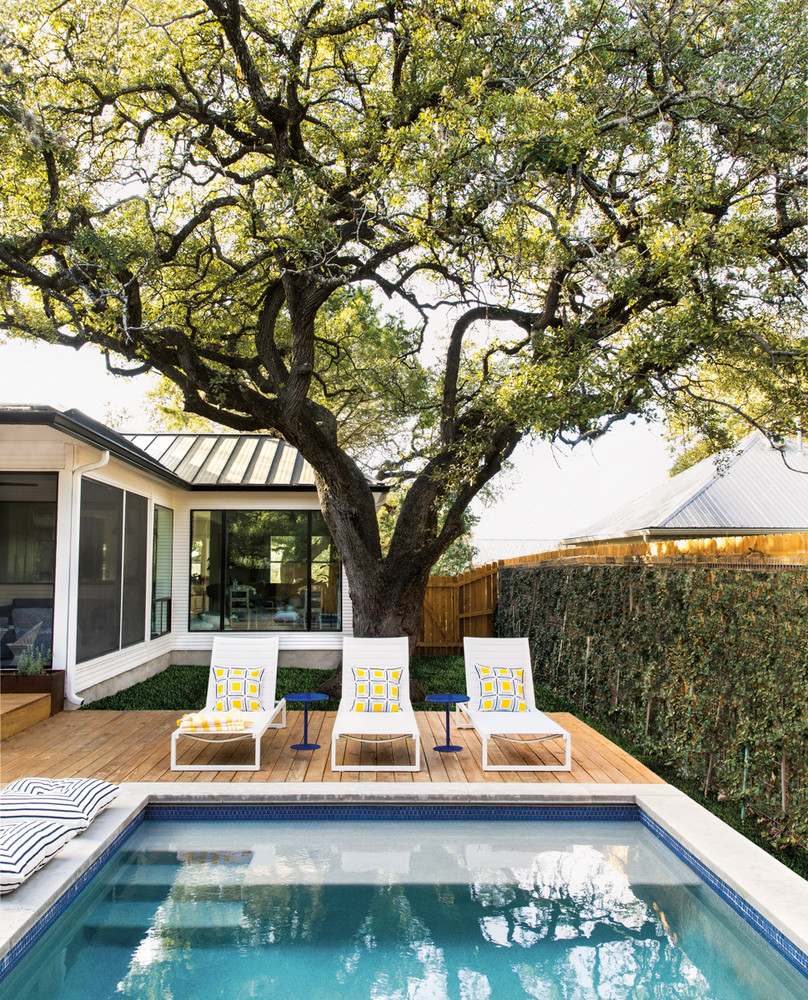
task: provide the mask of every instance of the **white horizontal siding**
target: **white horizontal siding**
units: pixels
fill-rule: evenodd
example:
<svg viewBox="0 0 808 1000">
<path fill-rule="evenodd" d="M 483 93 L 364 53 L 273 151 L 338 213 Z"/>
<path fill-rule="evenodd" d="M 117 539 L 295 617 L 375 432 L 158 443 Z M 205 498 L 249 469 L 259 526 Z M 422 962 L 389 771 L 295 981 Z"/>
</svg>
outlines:
<svg viewBox="0 0 808 1000">
<path fill-rule="evenodd" d="M 145 473 L 111 457 L 109 463 L 100 469 L 91 471 L 85 478 L 91 479 L 144 496 L 165 507 L 175 508 L 182 492 L 159 480 L 150 478 Z M 98 453 L 95 449 L 93 452 L 88 451 L 76 458 L 77 464 L 97 460 Z"/>
<path fill-rule="evenodd" d="M 0 469 L 10 471 L 51 471 L 64 469 L 67 465 L 66 454 L 66 447 L 65 443 L 49 441 L 31 442 L 27 441 L 23 443 L 4 441 L 0 442 Z"/>
<path fill-rule="evenodd" d="M 172 649 L 172 637 L 168 635 L 156 639 L 134 645 L 76 665 L 75 670 L 75 690 L 79 692 L 114 678 L 146 663 L 163 654 L 170 653 Z"/>
</svg>

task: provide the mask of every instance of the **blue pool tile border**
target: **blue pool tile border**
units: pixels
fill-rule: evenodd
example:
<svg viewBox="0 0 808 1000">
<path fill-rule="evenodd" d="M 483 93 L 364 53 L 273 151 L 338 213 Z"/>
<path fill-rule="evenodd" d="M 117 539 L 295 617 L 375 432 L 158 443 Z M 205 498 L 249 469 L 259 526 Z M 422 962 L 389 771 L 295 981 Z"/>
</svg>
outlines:
<svg viewBox="0 0 808 1000">
<path fill-rule="evenodd" d="M 718 876 L 704 863 L 695 856 L 652 818 L 640 809 L 639 814 L 640 822 L 693 871 L 716 893 L 751 927 L 795 968 L 808 979 L 808 955 L 800 949 Z"/>
<path fill-rule="evenodd" d="M 0 982 L 67 908 L 100 871 L 144 820 L 146 810 L 141 810 L 102 852 L 20 939 L 0 960 Z"/>
<path fill-rule="evenodd" d="M 808 980 L 808 956 L 675 838 L 636 805 L 559 805 L 444 803 L 291 803 L 175 804 L 151 803 L 139 812 L 87 869 L 0 960 L 0 982 L 98 873 L 144 820 L 247 820 L 276 821 L 303 820 L 524 820 L 543 822 L 575 821 L 592 822 L 639 822 L 713 889 L 735 912 L 800 973 Z"/>
<path fill-rule="evenodd" d="M 319 820 L 526 820 L 545 822 L 572 821 L 597 822 L 639 821 L 641 810 L 634 804 L 608 806 L 580 805 L 571 806 L 437 803 L 347 803 L 207 804 L 149 804 L 146 808 L 146 820 L 260 820 L 264 821 Z"/>
</svg>

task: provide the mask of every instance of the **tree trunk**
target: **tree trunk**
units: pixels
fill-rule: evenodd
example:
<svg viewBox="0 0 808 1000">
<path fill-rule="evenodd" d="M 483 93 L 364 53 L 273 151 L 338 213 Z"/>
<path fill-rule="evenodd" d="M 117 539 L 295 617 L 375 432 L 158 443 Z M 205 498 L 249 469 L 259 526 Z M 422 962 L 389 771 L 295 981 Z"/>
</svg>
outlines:
<svg viewBox="0 0 808 1000">
<path fill-rule="evenodd" d="M 387 559 L 378 564 L 377 572 L 368 575 L 366 568 L 356 566 L 350 552 L 342 551 L 342 557 L 348 579 L 354 614 L 354 634 L 361 637 L 408 636 L 411 654 L 415 652 L 423 614 L 424 601 L 429 578 L 429 569 L 424 569 L 417 565 L 415 560 L 399 562 L 392 568 Z"/>
</svg>

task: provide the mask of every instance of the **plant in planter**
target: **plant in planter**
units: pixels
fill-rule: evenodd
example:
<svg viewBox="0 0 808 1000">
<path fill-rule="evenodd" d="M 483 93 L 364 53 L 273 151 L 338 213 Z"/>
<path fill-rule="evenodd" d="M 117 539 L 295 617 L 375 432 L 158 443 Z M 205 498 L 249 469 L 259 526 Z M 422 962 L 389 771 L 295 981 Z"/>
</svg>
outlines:
<svg viewBox="0 0 808 1000">
<path fill-rule="evenodd" d="M 64 703 L 65 671 L 60 669 L 51 669 L 51 650 L 31 648 L 21 653 L 17 664 L 10 669 L 0 670 L 0 691 L 4 694 L 14 694 L 45 693 L 51 696 L 51 716 L 63 710 Z"/>
<path fill-rule="evenodd" d="M 20 657 L 17 666 L 17 671 L 19 675 L 26 676 L 36 676 L 44 674 L 46 669 L 50 667 L 52 658 L 51 653 L 43 649 L 31 648 L 22 653 Z"/>
</svg>

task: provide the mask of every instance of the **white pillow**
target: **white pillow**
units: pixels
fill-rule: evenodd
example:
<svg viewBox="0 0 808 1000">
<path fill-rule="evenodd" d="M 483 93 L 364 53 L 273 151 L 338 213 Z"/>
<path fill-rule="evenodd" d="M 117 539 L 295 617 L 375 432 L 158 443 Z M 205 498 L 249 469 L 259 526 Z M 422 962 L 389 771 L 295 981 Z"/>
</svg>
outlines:
<svg viewBox="0 0 808 1000">
<path fill-rule="evenodd" d="M 22 823 L 31 820 L 48 820 L 58 823 L 74 832 L 80 832 L 88 827 L 90 820 L 87 814 L 73 799 L 61 793 L 37 794 L 4 791 L 0 796 L 0 822 L 3 826 Z"/>
<path fill-rule="evenodd" d="M 34 872 L 48 861 L 75 835 L 75 831 L 53 821 L 34 820 L 0 828 L 0 893 L 6 893 L 18 887 Z"/>
<path fill-rule="evenodd" d="M 3 793 L 12 792 L 39 795 L 63 794 L 73 800 L 91 822 L 97 814 L 113 802 L 120 788 L 116 785 L 100 779 L 84 778 L 68 778 L 54 779 L 37 777 L 19 779 L 6 786 Z"/>
</svg>

